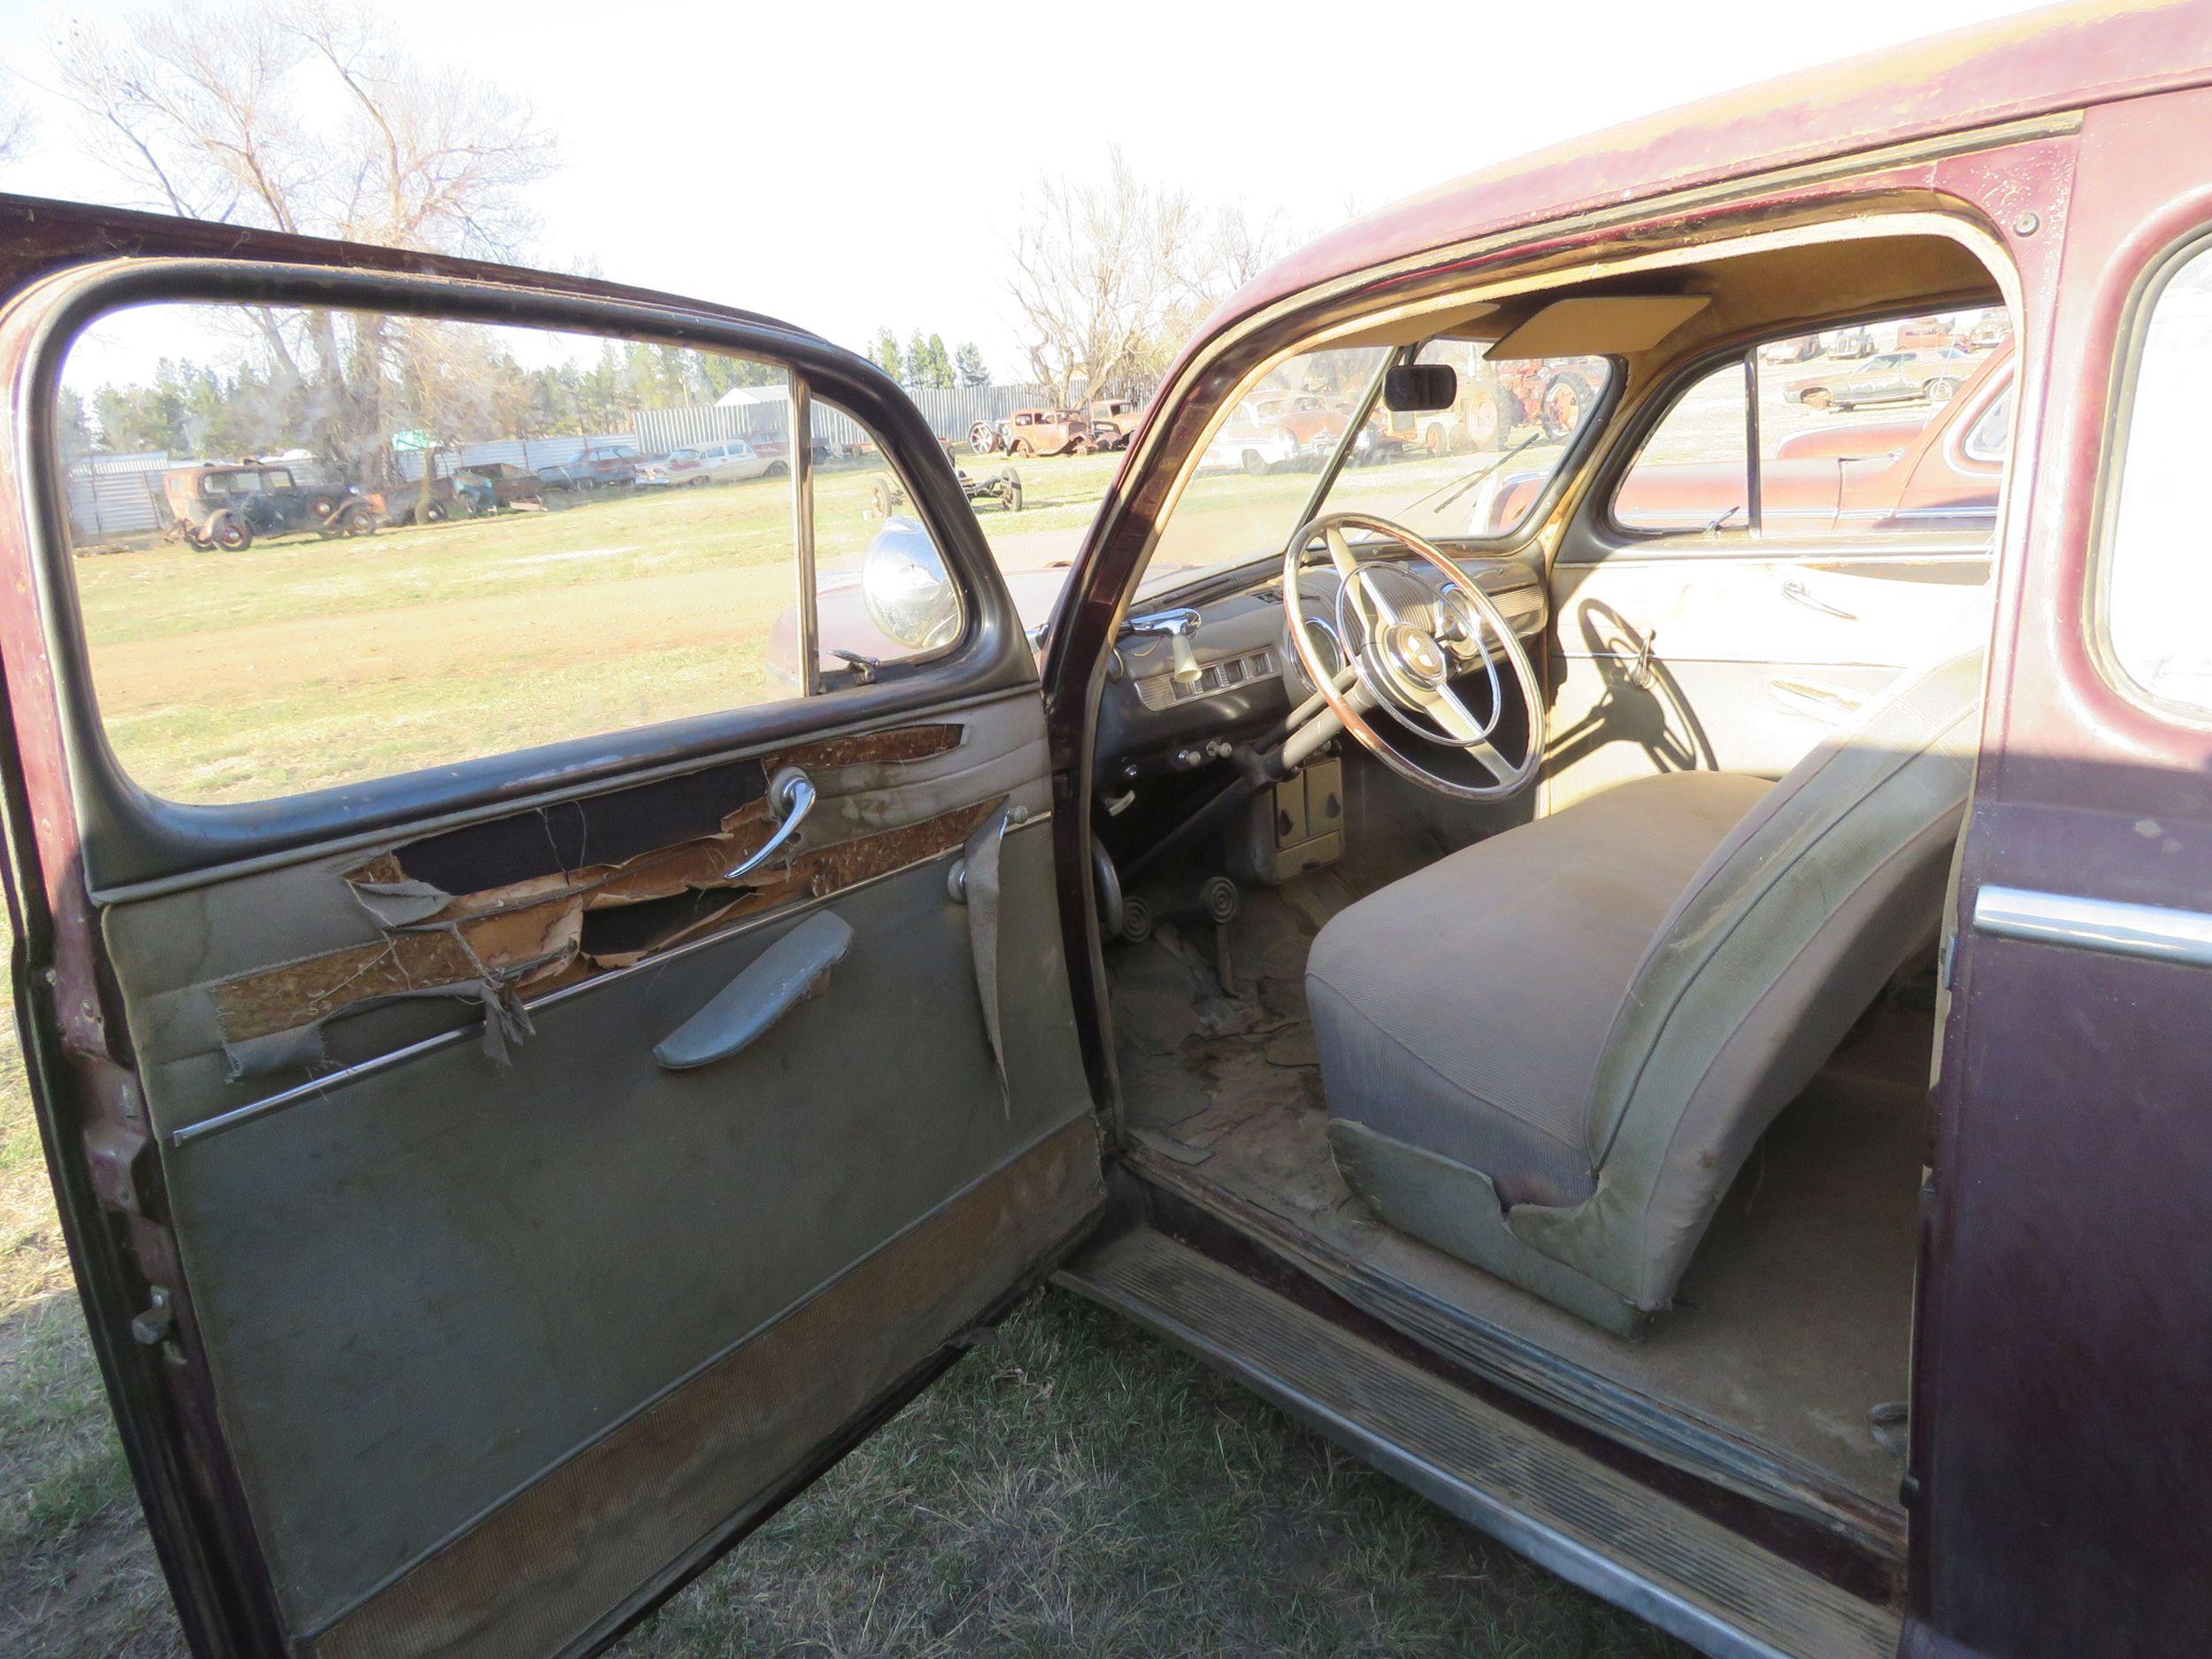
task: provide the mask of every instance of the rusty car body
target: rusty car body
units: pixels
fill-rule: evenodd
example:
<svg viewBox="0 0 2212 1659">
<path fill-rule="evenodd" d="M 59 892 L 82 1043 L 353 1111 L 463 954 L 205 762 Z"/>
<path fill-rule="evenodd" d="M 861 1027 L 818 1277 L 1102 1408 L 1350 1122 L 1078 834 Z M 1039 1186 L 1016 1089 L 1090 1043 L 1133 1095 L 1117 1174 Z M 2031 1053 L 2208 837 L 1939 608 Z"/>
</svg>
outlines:
<svg viewBox="0 0 2212 1659">
<path fill-rule="evenodd" d="M 0 473 L 0 639 L 17 1018 L 91 1339 L 185 1633 L 200 1655 L 578 1655 L 596 1651 L 759 1525 L 1049 1279 L 1189 1350 L 1478 1528 L 1712 1655 L 2013 1659 L 2193 1653 L 2212 1624 L 2212 692 L 2188 534 L 2130 538 L 2143 501 L 2169 529 L 2192 503 L 2191 345 L 2160 311 L 2212 244 L 2212 4 L 2176 1 L 2045 11 L 1718 98 L 1473 174 L 1324 236 L 1224 303 L 1171 367 L 1101 509 L 1032 630 L 926 421 L 879 369 L 798 327 L 598 280 L 64 204 L 0 198 L 12 453 L 42 459 Z M 897 661 L 824 656 L 810 541 L 796 556 L 792 697 L 274 800 L 184 805 L 138 787 L 105 742 L 69 549 L 52 401 L 57 354 L 88 321 L 150 296 L 220 294 L 547 326 L 754 355 L 855 418 L 904 485 L 858 576 Z M 1994 508 L 1965 520 L 1635 531 L 1613 511 L 1652 431 L 1694 386 L 1783 341 L 2003 307 L 2015 345 L 1927 423 L 1879 422 L 1881 500 L 1911 501 L 1984 396 L 2007 395 Z M 1422 349 L 1460 339 L 1607 369 L 1516 514 L 1479 510 L 1488 455 L 1439 495 L 1412 457 L 1392 517 L 1393 464 L 1347 470 L 1375 406 L 1448 407 Z M 1309 488 L 1212 470 L 1296 359 L 1349 352 L 1367 377 L 1299 435 Z M 1773 460 L 1857 487 L 1825 432 Z"/>
<path fill-rule="evenodd" d="M 165 535 L 200 549 L 242 552 L 257 538 L 310 531 L 326 539 L 372 534 L 379 520 L 380 507 L 349 487 L 302 483 L 289 465 L 250 461 L 169 468 L 160 474 L 157 505 L 162 513 Z"/>
</svg>

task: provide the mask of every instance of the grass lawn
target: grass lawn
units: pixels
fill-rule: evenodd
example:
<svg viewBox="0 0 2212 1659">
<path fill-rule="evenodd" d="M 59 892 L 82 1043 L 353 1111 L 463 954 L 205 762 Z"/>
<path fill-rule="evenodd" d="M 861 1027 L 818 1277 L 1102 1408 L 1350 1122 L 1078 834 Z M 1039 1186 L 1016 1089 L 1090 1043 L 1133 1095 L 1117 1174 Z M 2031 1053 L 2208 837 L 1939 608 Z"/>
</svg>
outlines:
<svg viewBox="0 0 2212 1659">
<path fill-rule="evenodd" d="M 620 1646 L 634 1659 L 741 1655 L 1477 1655 L 1525 1659 L 1681 1651 L 1349 1460 L 1311 1432 L 1110 1316 L 1052 1292 L 1020 1310 L 985 1347 Z M 789 601 L 787 494 L 771 481 L 381 534 L 365 542 L 276 541 L 233 556 L 145 547 L 81 558 L 77 567 L 112 736 L 144 781 L 201 800 L 251 798 L 480 753 L 557 734 L 606 730 L 762 695 L 765 623 Z M 11 1028 L 0 1034 L 0 1655 L 90 1659 L 179 1654 L 182 1647 L 123 1466 L 78 1311 Z M 1070 555 L 1120 457 L 1021 461 L 1028 510 L 979 516 L 1003 562 L 1033 569 Z M 1194 485 L 1186 524 L 1214 526 L 1178 550 L 1191 563 L 1247 556 L 1288 526 L 1311 480 L 1226 477 Z M 868 467 L 826 472 L 817 504 L 825 566 L 851 564 L 876 526 L 861 513 Z M 1449 480 L 1470 465 L 1457 457 L 1389 470 Z"/>
</svg>

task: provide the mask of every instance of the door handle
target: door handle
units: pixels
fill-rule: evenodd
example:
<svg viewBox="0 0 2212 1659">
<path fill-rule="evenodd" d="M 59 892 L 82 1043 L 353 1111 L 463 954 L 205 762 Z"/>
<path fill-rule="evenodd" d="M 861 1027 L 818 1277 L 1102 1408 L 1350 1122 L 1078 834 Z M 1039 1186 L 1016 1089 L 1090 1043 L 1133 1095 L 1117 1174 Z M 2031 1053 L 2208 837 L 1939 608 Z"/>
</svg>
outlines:
<svg viewBox="0 0 2212 1659">
<path fill-rule="evenodd" d="M 1817 596 L 1799 579 L 1792 577 L 1782 581 L 1781 591 L 1783 596 L 1808 608 L 1836 618 L 1851 621 L 1858 620 L 1857 616 Z"/>
<path fill-rule="evenodd" d="M 777 829 L 763 845 L 723 875 L 726 880 L 738 880 L 764 863 L 794 836 L 818 798 L 815 787 L 802 770 L 793 767 L 780 771 L 770 782 L 765 795 L 771 818 L 780 821 Z"/>
<path fill-rule="evenodd" d="M 849 953 L 854 936 L 850 925 L 826 910 L 812 916 L 768 948 L 710 1001 L 655 1048 L 652 1056 L 664 1071 L 690 1071 L 730 1057 L 757 1041 L 794 1008 L 826 989 L 831 971 Z"/>
<path fill-rule="evenodd" d="M 1863 699 L 1845 689 L 1801 679 L 1776 678 L 1769 680 L 1768 689 L 1775 700 L 1791 711 L 1831 725 L 1839 725 L 1856 714 L 1863 705 Z"/>
</svg>

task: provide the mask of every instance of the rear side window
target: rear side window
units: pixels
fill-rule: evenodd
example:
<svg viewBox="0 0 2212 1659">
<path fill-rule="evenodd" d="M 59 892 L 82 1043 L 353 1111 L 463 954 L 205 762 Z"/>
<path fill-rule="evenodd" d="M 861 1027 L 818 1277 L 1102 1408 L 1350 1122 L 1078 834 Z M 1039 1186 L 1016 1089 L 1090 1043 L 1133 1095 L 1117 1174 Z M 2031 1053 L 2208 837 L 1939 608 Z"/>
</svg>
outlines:
<svg viewBox="0 0 2212 1659">
<path fill-rule="evenodd" d="M 1985 540 L 1994 529 L 2010 430 L 2010 331 L 2002 310 L 1927 316 L 1770 341 L 1696 380 L 1663 418 L 1622 481 L 1612 505 L 1616 526 L 1636 534 L 1798 541 L 1844 537 Z"/>
<path fill-rule="evenodd" d="M 2130 680 L 2153 698 L 2195 712 L 2212 712 L 2212 642 L 2202 620 L 2212 598 L 2212 565 L 2202 549 L 2203 385 L 2212 368 L 2212 245 L 2201 244 L 2166 276 L 2152 302 L 2124 415 L 2104 560 L 2103 617 L 2112 659 Z"/>
</svg>

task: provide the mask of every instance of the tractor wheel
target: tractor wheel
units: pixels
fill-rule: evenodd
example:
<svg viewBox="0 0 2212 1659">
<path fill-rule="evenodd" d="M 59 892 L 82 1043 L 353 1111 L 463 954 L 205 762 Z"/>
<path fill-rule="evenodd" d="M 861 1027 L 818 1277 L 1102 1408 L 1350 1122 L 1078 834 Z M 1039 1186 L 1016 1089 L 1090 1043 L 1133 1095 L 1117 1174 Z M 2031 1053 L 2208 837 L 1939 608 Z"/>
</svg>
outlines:
<svg viewBox="0 0 2212 1659">
<path fill-rule="evenodd" d="M 868 502 L 871 513 L 878 518 L 887 519 L 892 516 L 898 499 L 897 487 L 892 479 L 885 474 L 871 479 L 868 488 Z"/>
<path fill-rule="evenodd" d="M 1431 458 L 1440 457 L 1448 453 L 1449 440 L 1442 422 L 1432 423 L 1423 435 L 1423 449 Z"/>
<path fill-rule="evenodd" d="M 1834 407 L 1833 395 L 1828 388 L 1816 387 L 1806 390 L 1801 396 L 1801 402 L 1806 407 L 1817 411 L 1826 411 Z"/>
<path fill-rule="evenodd" d="M 222 509 L 211 516 L 204 534 L 205 542 L 209 547 L 227 552 L 241 552 L 250 547 L 254 537 L 251 527 L 239 514 L 228 509 Z"/>
<path fill-rule="evenodd" d="M 994 453 L 999 449 L 999 435 L 995 426 L 990 421 L 979 419 L 972 424 L 968 434 L 971 448 L 978 456 Z"/>
<path fill-rule="evenodd" d="M 1502 401 L 1495 391 L 1479 391 L 1471 397 L 1466 407 L 1463 429 L 1466 441 L 1473 450 L 1486 452 L 1500 449 L 1511 426 Z"/>
<path fill-rule="evenodd" d="M 376 528 L 375 515 L 365 502 L 357 502 L 341 508 L 334 519 L 343 535 L 350 539 L 373 534 Z"/>
<path fill-rule="evenodd" d="M 1937 377 L 1928 381 L 1924 388 L 1924 396 L 1931 404 L 1940 405 L 1947 403 L 1957 391 L 1960 383 L 1957 380 L 1947 377 Z"/>
<path fill-rule="evenodd" d="M 1578 429 L 1594 400 L 1593 389 L 1580 376 L 1570 372 L 1555 375 L 1544 388 L 1538 403 L 1538 418 L 1547 435 L 1555 440 L 1564 440 Z"/>
</svg>

